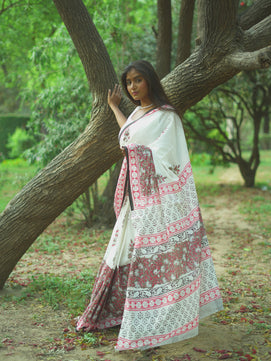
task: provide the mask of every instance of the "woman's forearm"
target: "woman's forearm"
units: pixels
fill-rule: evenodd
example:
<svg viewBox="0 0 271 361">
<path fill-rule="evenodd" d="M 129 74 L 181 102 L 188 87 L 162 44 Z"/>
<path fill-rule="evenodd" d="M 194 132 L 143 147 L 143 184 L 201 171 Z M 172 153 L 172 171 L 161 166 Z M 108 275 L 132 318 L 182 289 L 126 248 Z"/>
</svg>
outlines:
<svg viewBox="0 0 271 361">
<path fill-rule="evenodd" d="M 118 106 L 111 106 L 112 111 L 113 111 L 117 121 L 120 127 L 121 128 L 125 123 L 127 119 L 120 109 L 119 108 Z"/>
</svg>

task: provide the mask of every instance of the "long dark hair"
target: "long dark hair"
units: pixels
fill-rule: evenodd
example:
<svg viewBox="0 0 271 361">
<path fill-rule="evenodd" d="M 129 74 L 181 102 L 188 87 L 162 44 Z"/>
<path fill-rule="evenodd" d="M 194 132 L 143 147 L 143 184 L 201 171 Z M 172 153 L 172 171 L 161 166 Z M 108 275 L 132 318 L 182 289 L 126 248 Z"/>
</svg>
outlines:
<svg viewBox="0 0 271 361">
<path fill-rule="evenodd" d="M 172 105 L 171 104 L 160 82 L 159 78 L 152 65 L 148 61 L 142 60 L 138 60 L 129 64 L 125 69 L 121 77 L 122 86 L 126 94 L 131 101 L 136 105 L 140 105 L 140 100 L 134 100 L 132 96 L 129 93 L 127 89 L 127 85 L 126 81 L 127 73 L 134 69 L 140 73 L 146 81 L 148 86 L 149 96 L 150 99 L 155 106 L 158 107 L 168 104 L 168 105 Z"/>
</svg>

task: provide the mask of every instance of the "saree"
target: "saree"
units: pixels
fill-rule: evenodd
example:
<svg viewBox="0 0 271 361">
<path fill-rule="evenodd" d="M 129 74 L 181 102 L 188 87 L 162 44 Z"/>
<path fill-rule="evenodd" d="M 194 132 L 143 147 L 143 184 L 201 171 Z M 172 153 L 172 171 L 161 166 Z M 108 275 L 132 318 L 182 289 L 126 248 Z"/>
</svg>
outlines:
<svg viewBox="0 0 271 361">
<path fill-rule="evenodd" d="M 153 109 L 137 119 L 133 117 L 138 108 L 129 117 L 119 133 L 120 146 L 124 148 L 126 155 L 123 161 L 115 193 L 114 206 L 117 220 L 109 243 L 95 282 L 90 302 L 77 324 L 77 330 L 88 331 L 121 325 L 115 350 L 143 349 L 165 345 L 198 335 L 199 320 L 223 309 L 222 300 L 207 238 L 201 215 L 186 142 L 181 120 L 170 106 Z"/>
</svg>

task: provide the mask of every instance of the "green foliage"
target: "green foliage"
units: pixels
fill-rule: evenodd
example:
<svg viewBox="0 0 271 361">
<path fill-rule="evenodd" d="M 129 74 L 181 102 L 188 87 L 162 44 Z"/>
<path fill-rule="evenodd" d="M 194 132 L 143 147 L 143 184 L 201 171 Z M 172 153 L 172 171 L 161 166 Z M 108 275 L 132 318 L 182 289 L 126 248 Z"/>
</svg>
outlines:
<svg viewBox="0 0 271 361">
<path fill-rule="evenodd" d="M 240 213 L 245 214 L 247 219 L 250 221 L 257 221 L 258 226 L 262 230 L 263 234 L 267 236 L 268 237 L 271 231 L 270 219 L 271 215 L 271 204 L 268 202 L 266 202 L 266 198 L 262 196 L 255 196 L 251 199 L 248 199 L 245 203 L 243 202 L 240 206 Z M 267 193 L 268 191 L 268 187 L 264 188 Z"/>
<path fill-rule="evenodd" d="M 138 59 L 144 59 L 155 63 L 155 54 L 156 38 L 151 27 L 157 23 L 156 12 L 156 3 L 150 0 L 142 0 L 134 2 L 131 4 L 125 0 L 119 0 L 115 1 L 109 0 L 98 1 L 98 6 L 96 1 L 86 2 L 86 5 L 101 36 L 106 46 L 114 66 L 117 74 L 121 73 L 126 65 L 132 61 Z"/>
<path fill-rule="evenodd" d="M 193 166 L 206 167 L 210 166 L 211 162 L 211 158 L 210 154 L 206 153 L 191 153 L 190 158 L 190 160 L 193 165 Z"/>
<path fill-rule="evenodd" d="M 59 24 L 61 24 L 61 19 L 52 1 L 44 3 L 42 0 L 34 0 L 30 2 L 27 0 L 22 0 L 17 5 L 12 7 L 1 15 L 0 32 L 6 36 L 0 39 L 0 63 L 4 71 L 0 73 L 0 83 L 5 84 L 6 88 L 13 87 L 21 90 L 25 85 L 29 76 L 30 65 L 28 51 L 36 45 L 44 38 L 52 35 Z"/>
<path fill-rule="evenodd" d="M 91 96 L 89 92 L 83 69 L 78 56 L 71 40 L 64 26 L 60 25 L 51 36 L 45 38 L 31 50 L 31 62 L 32 66 L 28 82 L 24 94 L 25 102 L 32 103 L 31 116 L 31 120 L 27 123 L 33 135 L 41 141 L 25 154 L 32 162 L 38 160 L 44 166 L 74 140 L 83 131 L 89 120 L 91 108 Z M 35 100 L 32 99 L 34 94 Z"/>
<path fill-rule="evenodd" d="M 97 336 L 93 335 L 95 334 L 89 333 L 84 333 L 83 336 L 81 343 L 89 345 L 96 345 L 97 343 Z"/>
<path fill-rule="evenodd" d="M 37 165 L 30 165 L 23 159 L 13 159 L 11 160 L 7 159 L 0 163 L 0 213 L 3 211 L 7 204 L 18 191 L 36 174 L 38 169 Z"/>
<path fill-rule="evenodd" d="M 9 157 L 12 158 L 18 158 L 23 157 L 23 155 L 24 151 L 28 149 L 33 145 L 35 141 L 34 137 L 29 134 L 25 129 L 20 128 L 16 128 L 15 132 L 11 135 L 9 136 L 8 140 L 7 147 L 10 151 L 9 152 Z"/>
<path fill-rule="evenodd" d="M 14 132 L 17 127 L 25 127 L 26 124 L 29 119 L 29 117 L 21 115 L 9 114 L 5 114 L 7 115 L 0 115 L 0 154 L 1 155 L 2 152 L 2 157 L 5 158 L 8 156 L 8 151 L 9 151 L 7 146 L 8 138 Z M 0 160 L 1 160 L 1 156 L 0 156 Z"/>
</svg>

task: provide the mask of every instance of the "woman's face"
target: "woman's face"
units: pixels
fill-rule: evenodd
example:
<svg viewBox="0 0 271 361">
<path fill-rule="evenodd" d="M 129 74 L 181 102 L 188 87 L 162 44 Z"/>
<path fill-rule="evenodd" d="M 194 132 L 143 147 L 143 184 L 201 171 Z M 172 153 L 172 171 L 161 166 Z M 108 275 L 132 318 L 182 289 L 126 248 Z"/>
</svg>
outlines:
<svg viewBox="0 0 271 361">
<path fill-rule="evenodd" d="M 141 73 L 139 73 L 136 69 L 132 68 L 127 74 L 126 79 L 126 84 L 128 93 L 131 95 L 134 100 L 139 100 L 141 103 L 141 105 L 147 105 L 151 103 L 149 96 L 148 84 L 144 78 Z"/>
</svg>

